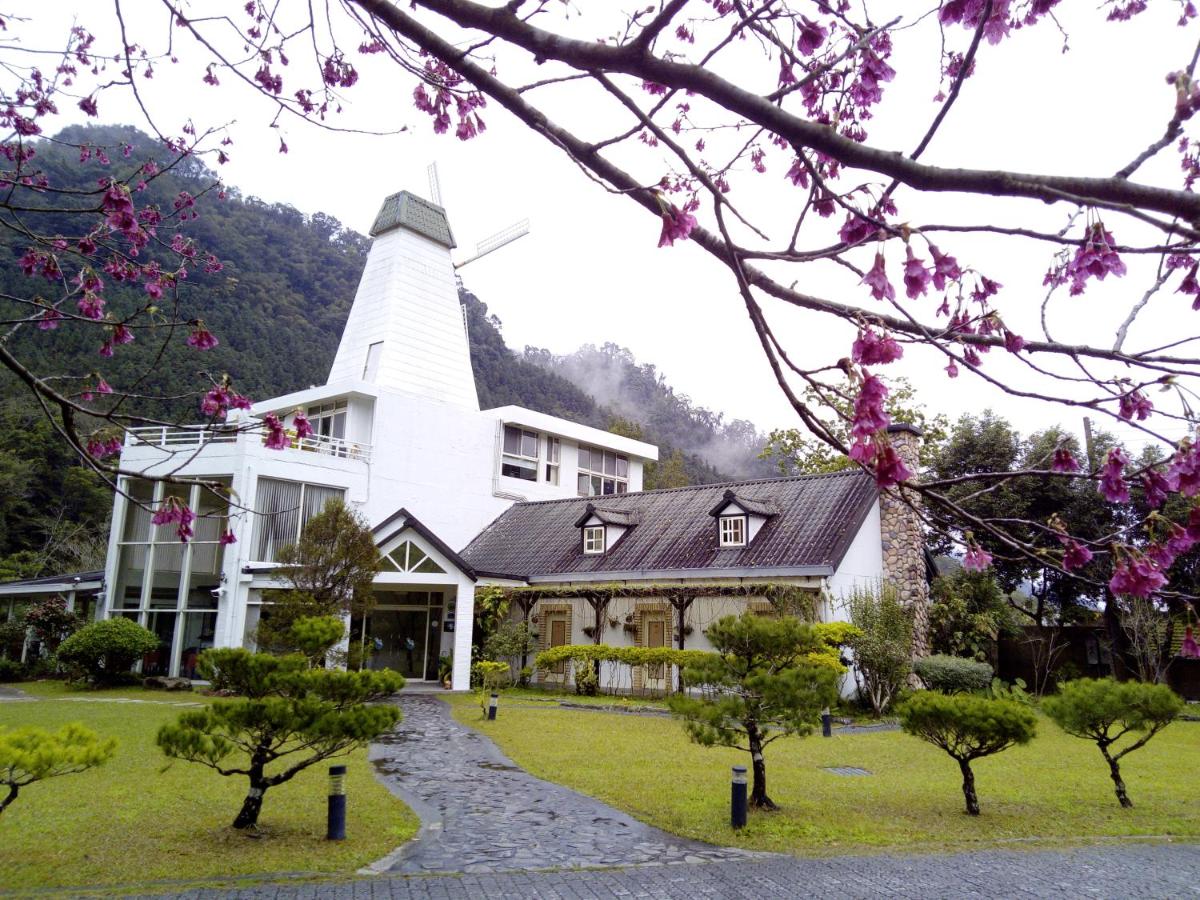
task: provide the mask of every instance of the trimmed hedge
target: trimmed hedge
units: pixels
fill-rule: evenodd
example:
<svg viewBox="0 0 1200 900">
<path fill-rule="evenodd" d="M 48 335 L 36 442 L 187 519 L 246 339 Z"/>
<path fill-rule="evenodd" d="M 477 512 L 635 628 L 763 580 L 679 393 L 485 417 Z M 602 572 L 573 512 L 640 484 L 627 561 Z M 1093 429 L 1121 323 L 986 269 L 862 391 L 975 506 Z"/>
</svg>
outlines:
<svg viewBox="0 0 1200 900">
<path fill-rule="evenodd" d="M 676 665 L 686 667 L 699 661 L 709 653 L 699 650 L 682 650 L 666 647 L 647 648 L 643 647 L 617 647 L 606 645 L 585 644 L 581 645 L 561 645 L 538 653 L 534 661 L 537 668 L 546 669 L 567 661 L 577 663 L 589 661 L 614 662 L 632 666 Z"/>
<path fill-rule="evenodd" d="M 85 626 L 64 640 L 58 651 L 59 661 L 75 673 L 76 677 L 86 677 L 97 683 L 110 683 L 120 679 L 123 674 L 128 672 L 140 657 L 158 648 L 160 639 L 152 632 L 123 616 L 94 622 Z"/>
<path fill-rule="evenodd" d="M 992 667 L 986 663 L 968 659 L 943 655 L 932 655 L 914 661 L 914 671 L 925 683 L 929 689 L 947 694 L 980 692 L 988 689 L 991 685 L 993 674 Z"/>
</svg>

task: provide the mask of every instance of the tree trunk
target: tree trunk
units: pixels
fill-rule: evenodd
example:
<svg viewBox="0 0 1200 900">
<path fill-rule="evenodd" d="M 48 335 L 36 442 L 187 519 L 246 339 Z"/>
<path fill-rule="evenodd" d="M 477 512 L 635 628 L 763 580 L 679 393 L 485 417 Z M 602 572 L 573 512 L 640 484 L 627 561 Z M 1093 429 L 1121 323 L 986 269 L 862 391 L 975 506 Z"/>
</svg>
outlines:
<svg viewBox="0 0 1200 900">
<path fill-rule="evenodd" d="M 970 767 L 970 760 L 960 759 L 959 764 L 963 779 L 963 790 L 967 814 L 975 816 L 981 814 L 976 794 L 974 774 Z"/>
<path fill-rule="evenodd" d="M 1118 761 L 1109 754 L 1106 746 L 1100 744 L 1100 749 L 1110 768 L 1110 775 L 1114 783 L 1116 795 L 1120 803 L 1123 808 L 1132 808 L 1133 804 L 1127 794 L 1125 785 L 1121 776 Z"/>
<path fill-rule="evenodd" d="M 686 611 L 694 601 L 694 597 L 687 596 L 676 598 L 672 598 L 670 602 L 677 612 L 677 646 L 680 651 L 684 650 L 686 638 L 684 632 Z M 679 693 L 683 693 L 685 689 L 683 674 L 683 666 L 679 664 L 676 668 L 677 685 L 676 689 Z"/>
<path fill-rule="evenodd" d="M 772 811 L 778 809 L 777 805 L 770 799 L 766 792 L 766 780 L 765 761 L 763 755 L 761 736 L 755 723 L 750 723 L 747 728 L 748 742 L 752 760 L 752 788 L 748 804 L 752 808 Z"/>
<path fill-rule="evenodd" d="M 0 803 L 0 813 L 2 813 L 16 798 L 19 792 L 19 785 L 10 783 L 8 794 Z"/>
<path fill-rule="evenodd" d="M 265 792 L 268 786 L 263 775 L 263 765 L 254 763 L 251 768 L 250 783 L 250 788 L 244 800 L 242 807 L 233 823 L 233 827 L 239 829 L 256 828 Z"/>
<path fill-rule="evenodd" d="M 1121 681 L 1128 680 L 1130 673 L 1126 654 L 1128 645 L 1128 641 L 1121 624 L 1121 618 L 1116 599 L 1110 592 L 1105 591 L 1105 606 L 1103 618 L 1111 646 L 1111 654 L 1114 679 Z"/>
</svg>

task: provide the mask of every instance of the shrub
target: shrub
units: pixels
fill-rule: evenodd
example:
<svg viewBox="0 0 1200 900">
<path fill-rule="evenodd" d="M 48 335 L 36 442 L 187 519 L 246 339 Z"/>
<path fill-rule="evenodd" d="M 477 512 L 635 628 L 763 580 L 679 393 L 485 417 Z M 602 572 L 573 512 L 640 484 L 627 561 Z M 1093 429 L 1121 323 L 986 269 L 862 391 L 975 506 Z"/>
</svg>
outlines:
<svg viewBox="0 0 1200 900">
<path fill-rule="evenodd" d="M 940 748 L 958 762 L 963 779 L 962 787 L 968 815 L 979 815 L 979 808 L 973 773 L 970 766 L 972 760 L 1000 752 L 1016 744 L 1028 743 L 1036 733 L 1036 715 L 1027 707 L 1008 700 L 994 700 L 972 695 L 945 695 L 922 690 L 907 698 L 898 708 L 901 725 L 904 731 Z"/>
<path fill-rule="evenodd" d="M 480 703 L 482 714 L 486 716 L 491 693 L 498 693 L 511 684 L 510 666 L 506 663 L 498 661 L 481 660 L 473 664 L 472 669 L 473 679 L 478 686 Z"/>
<path fill-rule="evenodd" d="M 21 681 L 25 675 L 25 668 L 23 664 L 16 660 L 12 660 L 5 658 L 0 658 L 0 683 L 13 682 Z"/>
<path fill-rule="evenodd" d="M 669 700 L 671 711 L 682 718 L 690 738 L 701 745 L 734 747 L 750 752 L 753 776 L 749 803 L 752 807 L 771 810 L 777 807 L 767 794 L 764 748 L 781 736 L 810 733 L 822 710 L 837 700 L 837 676 L 830 667 L 810 660 L 809 655 L 820 650 L 821 642 L 814 628 L 791 617 L 770 620 L 748 612 L 740 617 L 728 616 L 711 623 L 706 634 L 717 652 L 703 654 L 684 673 L 690 682 L 708 687 L 704 698 L 675 693 Z"/>
<path fill-rule="evenodd" d="M 1014 611 L 991 573 L 961 569 L 953 573 L 940 576 L 933 580 L 929 613 L 929 638 L 934 652 L 986 661 L 995 657 L 997 642 L 1002 633 L 1016 631 Z"/>
<path fill-rule="evenodd" d="M 846 602 L 852 623 L 859 631 L 847 640 L 855 659 L 855 675 L 860 694 L 868 701 L 877 716 L 884 713 L 904 684 L 911 670 L 912 613 L 902 602 L 893 584 L 880 583 L 874 588 L 855 588 Z"/>
<path fill-rule="evenodd" d="M 338 616 L 313 616 L 311 617 L 299 617 L 292 622 L 289 630 L 292 643 L 309 661 L 311 665 L 321 664 L 327 654 L 342 638 L 345 632 L 343 621 Z"/>
<path fill-rule="evenodd" d="M 61 642 L 81 625 L 80 619 L 75 613 L 68 611 L 65 599 L 59 596 L 53 596 L 34 602 L 26 611 L 23 620 L 25 625 L 32 630 L 34 637 L 51 653 L 56 651 Z"/>
<path fill-rule="evenodd" d="M 1047 715 L 1067 733 L 1077 737 L 1094 741 L 1109 766 L 1117 797 L 1122 807 L 1133 807 L 1120 773 L 1119 761 L 1126 755 L 1143 746 L 1178 715 L 1183 705 L 1182 700 L 1167 686 L 1132 682 L 1117 682 L 1111 679 L 1082 679 L 1061 684 L 1059 695 L 1044 699 L 1042 706 Z M 1139 732 L 1140 737 L 1116 753 L 1111 752 L 1114 744 L 1125 735 Z"/>
<path fill-rule="evenodd" d="M 70 723 L 54 734 L 39 728 L 27 727 L 8 731 L 0 729 L 0 787 L 7 787 L 6 796 L 0 797 L 0 814 L 17 798 L 21 788 L 40 780 L 84 771 L 107 761 L 114 755 L 116 740 L 101 740 L 97 734 L 77 723 Z"/>
<path fill-rule="evenodd" d="M 990 665 L 970 659 L 941 655 L 933 655 L 915 660 L 914 671 L 931 690 L 949 694 L 978 692 L 988 690 L 992 685 L 993 671 Z"/>
<path fill-rule="evenodd" d="M 161 726 L 156 742 L 166 756 L 203 764 L 225 776 L 248 777 L 249 789 L 233 825 L 237 828 L 255 828 L 266 792 L 323 760 L 350 752 L 392 727 L 401 717 L 396 706 L 380 702 L 403 687 L 404 678 L 392 671 L 351 672 L 309 668 L 304 657 L 254 654 L 246 650 L 227 648 L 202 652 L 199 664 L 200 673 L 215 684 L 223 684 L 240 695 L 239 699 L 214 702 L 203 709 L 184 712 L 175 723 Z"/>
<path fill-rule="evenodd" d="M 12 660 L 19 660 L 27 637 L 27 628 L 21 620 L 0 621 L 0 657 Z"/>
<path fill-rule="evenodd" d="M 130 670 L 136 661 L 159 646 L 159 638 L 152 632 L 123 616 L 94 622 L 85 626 L 62 642 L 58 652 L 59 661 L 73 671 L 77 678 L 85 677 L 95 683 L 113 683 Z"/>
</svg>

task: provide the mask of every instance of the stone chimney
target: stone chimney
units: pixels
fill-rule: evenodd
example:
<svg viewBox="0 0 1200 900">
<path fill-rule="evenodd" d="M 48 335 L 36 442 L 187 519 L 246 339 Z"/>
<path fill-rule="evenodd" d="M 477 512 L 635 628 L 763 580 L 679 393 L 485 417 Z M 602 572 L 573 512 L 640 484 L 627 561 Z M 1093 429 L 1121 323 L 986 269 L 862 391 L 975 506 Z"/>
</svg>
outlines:
<svg viewBox="0 0 1200 900">
<path fill-rule="evenodd" d="M 914 493 L 894 487 L 882 490 L 879 499 L 884 579 L 898 588 L 901 600 L 913 610 L 913 658 L 929 655 L 928 630 L 929 585 L 926 576 L 925 547 L 923 531 L 919 515 L 908 503 L 918 504 L 921 499 Z M 922 432 L 915 425 L 900 423 L 887 427 L 888 438 L 905 465 L 914 475 L 919 471 L 919 455 Z"/>
</svg>

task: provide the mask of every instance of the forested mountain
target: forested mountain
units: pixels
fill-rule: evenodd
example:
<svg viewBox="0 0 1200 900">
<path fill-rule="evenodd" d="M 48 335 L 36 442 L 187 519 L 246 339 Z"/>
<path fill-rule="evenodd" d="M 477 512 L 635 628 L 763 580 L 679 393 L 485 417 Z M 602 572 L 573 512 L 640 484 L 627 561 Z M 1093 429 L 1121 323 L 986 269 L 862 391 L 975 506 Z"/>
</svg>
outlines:
<svg viewBox="0 0 1200 900">
<path fill-rule="evenodd" d="M 128 390 L 146 370 L 152 373 L 138 391 L 161 399 L 138 407 L 170 420 L 195 421 L 205 373 L 218 378 L 228 371 L 239 390 L 255 398 L 269 397 L 325 382 L 365 260 L 370 241 L 323 213 L 306 215 L 285 204 L 270 204 L 228 187 L 220 200 L 215 190 L 201 196 L 187 233 L 224 262 L 223 271 L 209 276 L 195 271 L 181 287 L 177 319 L 201 318 L 222 343 L 201 356 L 185 346 L 178 332 L 168 342 L 147 333 L 108 360 L 99 359 L 95 329 L 64 327 L 52 331 L 18 330 L 7 343 L 38 372 L 83 376 L 101 367 L 115 388 Z M 676 394 L 652 365 L 638 365 L 627 351 L 610 343 L 562 357 L 529 348 L 517 354 L 506 346 L 499 321 L 469 290 L 461 290 L 480 402 L 484 408 L 514 404 L 646 440 L 661 447 L 662 463 L 647 470 L 647 486 L 667 486 L 770 473 L 756 458 L 763 441 L 747 422 L 730 422 Z M 95 564 L 104 549 L 83 537 L 103 532 L 108 499 L 98 478 L 73 462 L 16 378 L 0 372 L 0 580 Z M 97 179 L 135 161 L 167 157 L 159 144 L 134 129 L 72 127 L 40 145 L 37 160 L 55 186 L 91 188 Z M 168 209 L 181 190 L 200 196 L 214 175 L 194 159 L 148 182 L 143 198 Z M 27 247 L 10 229 L 0 239 L 0 295 L 27 296 L 38 287 L 21 272 L 18 261 Z M 127 287 L 110 283 L 105 296 L 117 315 L 144 299 Z M 78 147 L 83 144 L 108 147 L 113 164 L 80 166 Z M 45 233 L 73 232 L 65 213 L 59 222 L 47 215 L 38 224 Z M 0 298 L 0 319 L 27 314 Z M 130 146 L 129 161 L 114 148 Z"/>
</svg>

